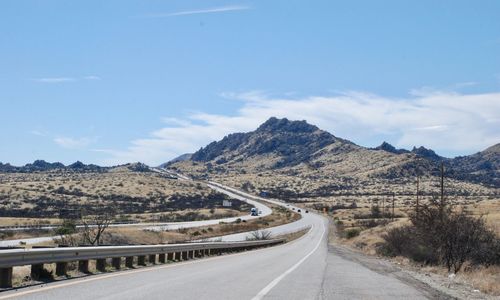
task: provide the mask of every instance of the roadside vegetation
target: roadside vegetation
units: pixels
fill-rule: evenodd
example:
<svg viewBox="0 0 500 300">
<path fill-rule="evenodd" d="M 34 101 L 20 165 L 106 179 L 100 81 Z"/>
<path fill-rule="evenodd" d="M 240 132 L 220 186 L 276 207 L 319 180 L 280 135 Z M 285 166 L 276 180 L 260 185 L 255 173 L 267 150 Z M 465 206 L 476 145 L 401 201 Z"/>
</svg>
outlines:
<svg viewBox="0 0 500 300">
<path fill-rule="evenodd" d="M 180 180 L 161 174 L 153 172 L 137 172 L 124 167 L 117 167 L 105 171 L 71 172 L 64 170 L 54 170 L 29 173 L 0 173 L 0 226 L 39 224 L 53 223 L 65 219 L 79 219 L 83 210 L 89 215 L 106 210 L 114 215 L 115 220 L 123 222 L 135 222 L 142 221 L 140 217 L 164 213 L 181 212 L 186 210 L 215 209 L 222 208 L 222 200 L 230 198 L 224 194 L 216 192 L 202 183 Z M 233 200 L 231 208 L 236 212 L 241 211 L 246 212 L 249 208 L 244 202 Z"/>
<path fill-rule="evenodd" d="M 367 254 L 387 257 L 401 265 L 420 272 L 440 274 L 449 281 L 464 283 L 491 295 L 500 296 L 500 236 L 497 225 L 498 203 L 492 200 L 466 205 L 456 203 L 453 198 L 447 197 L 443 175 L 438 185 L 440 193 L 425 201 L 415 201 L 413 206 L 393 208 L 391 201 L 382 208 L 377 204 L 361 213 L 355 204 L 331 210 L 336 231 L 341 243 L 362 251 Z M 493 216 L 487 214 L 489 209 Z"/>
</svg>

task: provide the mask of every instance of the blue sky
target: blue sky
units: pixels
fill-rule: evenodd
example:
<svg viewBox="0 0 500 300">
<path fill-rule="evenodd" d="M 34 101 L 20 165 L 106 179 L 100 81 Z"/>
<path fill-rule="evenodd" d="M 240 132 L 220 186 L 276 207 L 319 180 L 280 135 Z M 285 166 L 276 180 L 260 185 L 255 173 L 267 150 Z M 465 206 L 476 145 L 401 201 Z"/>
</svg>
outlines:
<svg viewBox="0 0 500 300">
<path fill-rule="evenodd" d="M 336 135 L 366 146 L 376 146 L 384 140 L 401 147 L 425 145 L 446 156 L 471 154 L 500 141 L 500 1 L 495 1 L 216 1 L 108 1 L 5 0 L 0 2 L 0 161 L 20 165 L 38 159 L 68 163 L 78 160 L 106 165 L 136 161 L 158 164 L 182 153 L 195 151 L 200 147 L 233 131 L 249 131 L 271 115 L 307 120 Z"/>
</svg>

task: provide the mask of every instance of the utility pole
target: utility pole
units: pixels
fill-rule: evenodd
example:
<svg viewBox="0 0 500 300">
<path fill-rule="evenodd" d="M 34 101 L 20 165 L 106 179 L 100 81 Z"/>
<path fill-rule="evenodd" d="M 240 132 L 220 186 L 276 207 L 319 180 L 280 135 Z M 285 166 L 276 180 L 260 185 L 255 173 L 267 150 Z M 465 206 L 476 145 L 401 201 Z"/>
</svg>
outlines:
<svg viewBox="0 0 500 300">
<path fill-rule="evenodd" d="M 420 179 L 418 175 L 417 176 L 417 182 L 416 199 L 416 216 L 418 220 L 419 210 L 419 179 Z"/>
<path fill-rule="evenodd" d="M 392 221 L 394 221 L 394 216 L 395 200 L 395 193 L 393 192 L 392 207 Z"/>
<path fill-rule="evenodd" d="M 382 217 L 385 221 L 385 196 L 383 197 L 382 210 Z"/>
<path fill-rule="evenodd" d="M 444 207 L 445 202 L 444 197 L 444 162 L 441 162 L 441 169 L 440 167 L 441 175 L 441 196 L 440 194 L 441 201 L 440 206 L 441 204 L 441 209 L 445 208 Z"/>
</svg>

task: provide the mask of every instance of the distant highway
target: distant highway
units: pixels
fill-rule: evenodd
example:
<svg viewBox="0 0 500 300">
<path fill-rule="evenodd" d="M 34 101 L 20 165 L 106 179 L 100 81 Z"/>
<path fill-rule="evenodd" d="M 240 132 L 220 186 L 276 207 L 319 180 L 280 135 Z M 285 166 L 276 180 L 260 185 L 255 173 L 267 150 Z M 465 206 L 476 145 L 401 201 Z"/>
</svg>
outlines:
<svg viewBox="0 0 500 300">
<path fill-rule="evenodd" d="M 219 192 L 224 193 L 231 197 L 250 204 L 252 205 L 262 212 L 259 216 L 251 216 L 249 212 L 247 215 L 232 217 L 199 221 L 183 222 L 172 222 L 150 223 L 117 224 L 112 224 L 108 227 L 143 227 L 147 230 L 159 231 L 168 230 L 175 230 L 183 228 L 189 228 L 216 225 L 222 222 L 229 223 L 236 221 L 238 219 L 245 220 L 249 220 L 269 215 L 272 213 L 272 209 L 260 202 L 253 200 L 248 197 L 244 197 L 235 193 L 221 188 L 221 186 L 213 183 L 206 184 L 211 188 Z M 25 238 L 23 239 L 7 240 L 0 241 L 0 247 L 10 247 L 19 246 L 21 242 L 28 245 L 51 241 L 60 236 L 47 236 L 49 237 Z M 56 228 L 56 226 L 45 226 L 36 228 L 37 229 L 51 230 Z M 185 177 L 182 177 L 182 180 L 190 180 Z M 80 228 L 84 226 L 76 226 Z"/>
<path fill-rule="evenodd" d="M 218 299 L 388 299 L 424 299 L 437 298 L 437 295 L 425 287 L 399 279 L 395 271 L 382 268 L 383 264 L 377 261 L 374 267 L 364 265 L 352 253 L 328 245 L 328 219 L 313 213 L 303 214 L 302 223 L 311 227 L 310 231 L 304 236 L 292 242 L 279 246 L 235 254 L 134 270 L 118 272 L 59 282 L 7 292 L 0 294 L 0 300 L 15 297 L 26 299 Z"/>
</svg>

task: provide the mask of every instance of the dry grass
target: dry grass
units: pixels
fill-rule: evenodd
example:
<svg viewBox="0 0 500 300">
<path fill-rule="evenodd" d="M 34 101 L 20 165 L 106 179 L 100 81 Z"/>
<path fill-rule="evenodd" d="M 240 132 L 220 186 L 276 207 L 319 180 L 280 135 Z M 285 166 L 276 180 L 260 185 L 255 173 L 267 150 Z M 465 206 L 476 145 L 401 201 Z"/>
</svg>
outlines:
<svg viewBox="0 0 500 300">
<path fill-rule="evenodd" d="M 466 266 L 462 271 L 457 274 L 456 281 L 471 286 L 475 289 L 477 289 L 484 293 L 495 296 L 500 296 L 500 266 L 482 267 L 476 267 Z M 350 239 L 341 238 L 336 234 L 335 241 L 368 255 L 378 256 L 377 247 L 384 241 L 382 235 L 392 228 L 403 226 L 409 223 L 409 219 L 403 218 L 383 226 L 379 226 L 361 231 L 360 235 Z M 440 275 L 442 280 L 446 280 L 448 273 L 446 268 L 439 266 L 426 266 L 416 263 L 405 257 L 395 257 L 389 259 L 399 265 L 420 273 L 431 273 Z M 484 206 L 489 207 L 489 203 Z M 478 207 L 482 207 L 480 204 Z"/>
<path fill-rule="evenodd" d="M 457 280 L 462 281 L 471 285 L 476 289 L 488 294 L 495 296 L 500 296 L 500 266 L 492 266 L 488 267 L 480 267 L 467 269 L 465 272 L 462 272 L 457 275 Z"/>
<path fill-rule="evenodd" d="M 278 207 L 273 207 L 273 212 L 271 215 L 247 221 L 234 222 L 230 223 L 222 223 L 215 225 L 174 230 L 160 231 L 161 232 L 145 230 L 141 227 L 115 227 L 107 229 L 103 237 L 103 244 L 121 245 L 134 244 L 150 244 L 173 243 L 178 243 L 196 240 L 200 240 L 229 234 L 254 231 L 281 225 L 292 222 L 300 219 L 300 214 Z M 37 244 L 37 246 L 53 246 L 56 244 L 52 241 Z M 74 240 L 77 244 L 82 240 L 80 235 L 73 235 Z"/>
<path fill-rule="evenodd" d="M 203 183 L 172 179 L 154 172 L 147 173 L 130 171 L 126 168 L 117 168 L 107 172 L 85 173 L 57 171 L 26 173 L 9 173 L 1 174 L 0 183 L 0 215 L 9 216 L 0 218 L 0 226 L 57 224 L 62 221 L 56 217 L 65 218 L 65 214 L 74 217 L 83 209 L 91 210 L 98 205 L 108 207 L 112 204 L 116 209 L 116 221 L 154 221 L 157 216 L 161 214 L 169 215 L 173 213 L 186 214 L 193 211 L 211 218 L 210 208 L 221 209 L 216 213 L 229 214 L 236 216 L 247 211 L 241 212 L 241 208 L 235 205 L 233 210 L 222 210 L 222 200 L 223 196 L 216 193 Z"/>
</svg>

